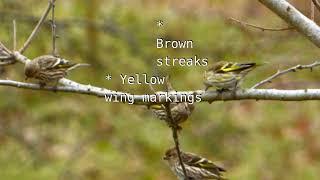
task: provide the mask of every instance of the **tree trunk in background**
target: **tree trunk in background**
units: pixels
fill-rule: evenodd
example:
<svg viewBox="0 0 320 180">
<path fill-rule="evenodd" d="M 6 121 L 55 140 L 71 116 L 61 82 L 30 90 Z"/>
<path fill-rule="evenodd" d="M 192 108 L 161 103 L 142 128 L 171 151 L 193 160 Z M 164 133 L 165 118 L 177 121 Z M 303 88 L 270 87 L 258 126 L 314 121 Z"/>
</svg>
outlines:
<svg viewBox="0 0 320 180">
<path fill-rule="evenodd" d="M 90 64 L 94 66 L 99 66 L 100 64 L 98 60 L 98 50 L 97 52 L 98 46 L 98 33 L 95 27 L 89 24 L 86 29 L 87 38 L 88 44 L 87 59 Z M 99 0 L 88 0 L 87 2 L 86 0 L 87 6 L 86 17 L 89 23 L 90 22 L 95 22 L 96 20 L 97 10 L 99 6 Z"/>
</svg>

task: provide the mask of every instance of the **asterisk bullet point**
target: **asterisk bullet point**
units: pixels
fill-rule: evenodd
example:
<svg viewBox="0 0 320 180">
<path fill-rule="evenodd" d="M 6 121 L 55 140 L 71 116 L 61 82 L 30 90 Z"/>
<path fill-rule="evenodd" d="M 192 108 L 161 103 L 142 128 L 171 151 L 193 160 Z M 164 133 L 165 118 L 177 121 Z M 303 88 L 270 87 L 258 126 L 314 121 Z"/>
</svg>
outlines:
<svg viewBox="0 0 320 180">
<path fill-rule="evenodd" d="M 164 25 L 164 24 L 163 20 L 157 20 L 157 22 L 156 23 L 158 27 L 160 27 Z"/>
<path fill-rule="evenodd" d="M 111 80 L 112 78 L 113 77 L 109 74 L 105 77 L 107 81 L 108 80 Z"/>
</svg>

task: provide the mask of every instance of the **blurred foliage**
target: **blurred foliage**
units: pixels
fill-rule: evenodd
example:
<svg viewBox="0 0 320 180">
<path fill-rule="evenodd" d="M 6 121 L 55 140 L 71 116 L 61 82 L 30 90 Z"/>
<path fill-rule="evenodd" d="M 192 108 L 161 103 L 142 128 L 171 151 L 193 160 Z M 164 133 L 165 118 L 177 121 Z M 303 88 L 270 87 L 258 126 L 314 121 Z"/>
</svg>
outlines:
<svg viewBox="0 0 320 180">
<path fill-rule="evenodd" d="M 190 90 L 203 88 L 201 80 L 205 67 L 156 67 L 156 59 L 168 55 L 172 57 L 187 57 L 196 55 L 209 58 L 210 63 L 221 60 L 269 62 L 265 66 L 258 69 L 247 77 L 244 87 L 248 87 L 277 71 L 299 63 L 311 63 L 319 57 L 319 50 L 296 31 L 266 32 L 240 27 L 225 19 L 231 17 L 263 26 L 274 27 L 282 27 L 287 26 L 283 21 L 256 1 L 243 0 L 229 1 L 216 0 L 192 1 L 174 1 L 134 0 L 108 1 L 104 0 L 84 1 L 57 1 L 58 41 L 59 54 L 63 57 L 77 61 L 91 63 L 93 68 L 75 70 L 67 77 L 80 82 L 138 94 L 150 93 L 146 85 L 122 85 L 118 74 L 123 73 L 130 74 L 146 72 L 151 75 L 171 73 L 174 86 L 179 90 Z M 24 90 L 8 87 L 0 87 L 0 179 L 145 179 L 174 179 L 174 176 L 161 158 L 165 150 L 173 145 L 170 130 L 162 123 L 153 118 L 148 110 L 142 107 L 111 103 L 107 103 L 102 99 L 81 95 Z M 184 126 L 181 138 L 182 148 L 186 151 L 197 153 L 222 164 L 228 169 L 228 179 L 265 180 L 319 179 L 320 175 L 319 102 L 288 102 L 242 101 L 240 102 L 218 102 L 211 104 L 199 103 L 192 117 Z M 0 41 L 12 48 L 12 19 L 17 20 L 19 46 L 25 41 L 48 2 L 47 1 L 29 0 L 1 0 L 0 5 Z M 289 74 L 278 79 L 265 87 L 287 89 L 312 87 L 319 87 L 320 74 L 316 68 L 312 73 L 308 71 Z M 37 36 L 25 55 L 31 58 L 51 52 L 51 37 L 50 26 L 47 22 Z M 193 39 L 195 49 L 156 49 L 155 44 L 157 36 L 169 39 Z M 19 64 L 1 69 L 1 79 L 6 78 L 23 81 L 23 67 Z M 308 16 L 310 1 L 296 1 L 290 1 Z M 164 19 L 165 27 L 158 28 L 155 22 L 160 19 Z M 113 81 L 106 81 L 104 77 L 108 73 L 113 75 Z"/>
</svg>

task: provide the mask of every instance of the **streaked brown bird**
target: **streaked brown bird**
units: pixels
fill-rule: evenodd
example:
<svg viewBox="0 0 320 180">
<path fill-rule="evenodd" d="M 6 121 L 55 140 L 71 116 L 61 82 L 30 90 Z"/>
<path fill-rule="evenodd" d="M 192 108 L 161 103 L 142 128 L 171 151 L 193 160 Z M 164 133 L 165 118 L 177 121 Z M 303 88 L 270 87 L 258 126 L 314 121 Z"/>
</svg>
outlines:
<svg viewBox="0 0 320 180">
<path fill-rule="evenodd" d="M 246 63 L 239 63 L 231 62 L 221 61 L 216 63 L 207 70 L 204 74 L 204 83 L 206 87 L 205 90 L 209 90 L 207 89 L 211 87 L 217 87 L 215 88 L 219 91 L 228 90 L 236 90 L 239 86 L 243 80 L 244 77 L 257 66 L 261 65 L 262 64 L 252 63 L 254 62 Z"/>
<path fill-rule="evenodd" d="M 177 125 L 179 130 L 182 128 L 178 125 L 186 121 L 192 113 L 195 108 L 195 106 L 186 102 L 181 102 L 179 103 L 171 103 L 170 105 L 171 115 L 173 122 Z M 158 105 L 151 105 L 150 108 L 154 116 L 161 120 L 165 121 L 171 128 L 173 126 L 167 114 L 167 112 L 166 107 L 160 104 Z"/>
<path fill-rule="evenodd" d="M 67 74 L 69 71 L 81 66 L 89 66 L 89 64 L 84 64 L 72 63 L 71 61 L 57 57 L 50 55 L 44 55 L 36 58 L 32 60 L 27 60 L 25 64 L 24 72 L 27 80 L 28 78 L 32 78 L 37 79 L 40 81 L 40 85 L 44 85 L 48 83 L 53 82 L 57 83 L 59 79 L 64 78 Z"/>
<path fill-rule="evenodd" d="M 170 103 L 170 108 L 171 116 L 173 121 L 172 123 L 168 116 L 166 107 L 162 104 L 151 105 L 149 108 L 150 108 L 154 116 L 161 120 L 165 121 L 169 127 L 170 127 L 176 126 L 178 131 L 182 129 L 180 125 L 182 123 L 186 121 L 191 115 L 195 108 L 194 104 L 191 104 L 187 102 L 177 102 L 173 103 Z M 169 79 L 171 77 L 167 76 L 166 79 L 166 84 L 167 92 L 170 92 L 175 91 Z M 150 85 L 151 90 L 155 93 L 156 93 L 154 89 Z"/>
<path fill-rule="evenodd" d="M 221 180 L 225 180 L 225 179 L 222 174 L 222 173 L 227 171 L 225 169 L 214 164 L 214 163 L 207 159 L 192 153 L 189 153 L 181 152 L 181 158 L 185 168 L 188 177 L 186 178 L 183 172 L 183 170 L 181 166 L 176 148 L 171 148 L 166 151 L 166 152 L 163 158 L 163 159 L 167 161 L 169 166 L 178 178 L 180 180 L 205 180 L 212 179 Z"/>
</svg>

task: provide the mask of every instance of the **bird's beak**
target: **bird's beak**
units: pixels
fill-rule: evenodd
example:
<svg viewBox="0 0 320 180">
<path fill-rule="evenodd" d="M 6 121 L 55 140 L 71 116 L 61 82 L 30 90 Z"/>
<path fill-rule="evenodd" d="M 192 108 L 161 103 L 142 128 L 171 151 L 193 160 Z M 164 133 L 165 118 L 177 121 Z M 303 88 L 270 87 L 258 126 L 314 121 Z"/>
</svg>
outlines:
<svg viewBox="0 0 320 180">
<path fill-rule="evenodd" d="M 166 155 L 165 157 L 164 155 L 163 160 L 169 160 L 169 159 Z"/>
</svg>

